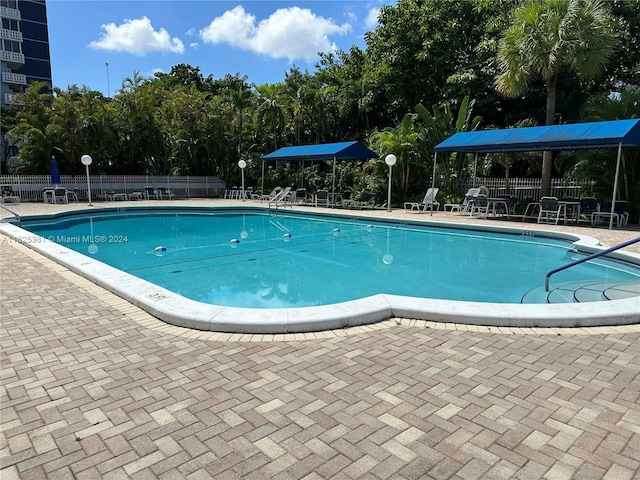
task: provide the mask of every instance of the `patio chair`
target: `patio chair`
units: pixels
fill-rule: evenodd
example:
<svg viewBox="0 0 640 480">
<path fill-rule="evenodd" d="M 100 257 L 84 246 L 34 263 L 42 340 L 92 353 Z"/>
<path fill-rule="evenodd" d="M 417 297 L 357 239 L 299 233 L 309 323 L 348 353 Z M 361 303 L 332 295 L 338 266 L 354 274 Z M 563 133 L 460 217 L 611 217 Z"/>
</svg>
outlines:
<svg viewBox="0 0 640 480">
<path fill-rule="evenodd" d="M 467 212 L 470 208 L 470 201 L 480 193 L 480 188 L 472 187 L 474 188 L 469 188 L 465 195 L 462 203 L 448 203 L 443 206 L 445 213 L 450 212 L 456 211 L 462 214 Z"/>
<path fill-rule="evenodd" d="M 563 218 L 565 224 L 567 222 L 566 211 L 566 207 L 558 202 L 557 197 L 542 197 L 540 200 L 540 209 L 537 223 L 553 223 L 557 225 L 560 218 Z"/>
<path fill-rule="evenodd" d="M 474 216 L 476 212 L 479 214 L 484 212 L 486 217 L 488 209 L 488 203 L 487 196 L 483 194 L 478 194 L 468 201 L 470 216 Z"/>
<path fill-rule="evenodd" d="M 280 186 L 276 186 L 269 194 L 257 195 L 257 194 L 252 196 L 252 199 L 258 200 L 261 202 L 266 201 L 270 201 L 278 195 L 278 193 L 282 190 Z"/>
<path fill-rule="evenodd" d="M 369 208 L 374 208 L 375 206 L 375 194 L 370 192 L 368 193 L 363 194 L 360 200 L 356 202 L 355 206 L 360 209 Z"/>
<path fill-rule="evenodd" d="M 579 200 L 580 202 L 580 212 L 581 216 L 584 215 L 587 219 L 591 219 L 593 214 L 600 211 L 600 206 L 595 197 L 584 197 Z"/>
<path fill-rule="evenodd" d="M 157 191 L 151 186 L 145 186 L 144 189 L 144 198 L 148 200 L 151 199 L 156 199 L 156 201 L 159 197 Z"/>
<path fill-rule="evenodd" d="M 295 202 L 299 204 L 306 204 L 307 202 L 307 190 L 304 188 L 300 188 L 296 190 L 295 197 Z"/>
<path fill-rule="evenodd" d="M 237 199 L 239 194 L 238 186 L 234 186 L 230 189 L 226 189 L 224 195 L 224 199 Z"/>
<path fill-rule="evenodd" d="M 273 207 L 278 208 L 278 206 L 285 206 L 288 204 L 292 207 L 292 197 L 290 196 L 291 192 L 291 187 L 286 187 L 285 189 L 280 191 L 275 197 L 270 200 L 268 206 L 269 208 Z"/>
<path fill-rule="evenodd" d="M 15 194 L 11 185 L 2 185 L 2 192 L 1 199 L 2 203 L 21 203 L 21 197 Z"/>
<path fill-rule="evenodd" d="M 439 188 L 429 188 L 421 202 L 405 202 L 404 207 L 405 211 L 416 212 L 425 212 L 428 210 L 433 211 L 434 207 L 437 212 L 439 210 L 440 204 L 436 199 L 436 197 L 439 191 Z"/>
<path fill-rule="evenodd" d="M 624 225 L 627 225 L 629 216 L 628 207 L 628 201 L 616 201 L 613 214 L 613 220 L 619 228 Z M 606 202 L 600 211 L 592 213 L 591 219 L 592 219 L 591 223 L 594 225 L 602 223 L 606 219 L 610 219 L 612 215 L 611 210 L 611 204 L 610 201 L 607 205 Z"/>
<path fill-rule="evenodd" d="M 337 195 L 336 202 L 336 206 L 343 207 L 341 208 L 346 208 L 351 201 L 351 197 L 352 193 L 351 191 L 346 191 Z"/>
<path fill-rule="evenodd" d="M 68 204 L 67 190 L 63 187 L 57 187 L 54 189 L 53 198 L 53 203 L 57 204 L 59 203 L 64 204 Z"/>
<path fill-rule="evenodd" d="M 494 208 L 498 214 L 506 214 L 508 218 L 511 215 L 515 216 L 515 210 L 517 202 L 517 197 L 513 195 L 508 195 L 499 195 L 497 198 L 500 200 L 494 204 Z"/>
<path fill-rule="evenodd" d="M 323 205 L 328 207 L 329 205 L 329 196 L 328 191 L 324 189 L 321 189 L 316 192 L 315 205 L 316 206 L 321 206 Z"/>
<path fill-rule="evenodd" d="M 160 199 L 167 198 L 171 200 L 173 193 L 167 187 L 163 186 L 159 186 L 156 190 L 157 197 Z"/>
</svg>

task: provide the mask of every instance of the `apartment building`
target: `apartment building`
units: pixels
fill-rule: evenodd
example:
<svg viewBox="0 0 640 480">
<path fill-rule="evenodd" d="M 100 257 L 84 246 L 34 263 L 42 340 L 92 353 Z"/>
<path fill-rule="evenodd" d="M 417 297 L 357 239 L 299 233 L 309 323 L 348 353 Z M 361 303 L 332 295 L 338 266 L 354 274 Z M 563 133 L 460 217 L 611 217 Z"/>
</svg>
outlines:
<svg viewBox="0 0 640 480">
<path fill-rule="evenodd" d="M 7 108 L 14 102 L 16 93 L 21 92 L 31 81 L 40 81 L 52 85 L 48 29 L 46 6 L 46 0 L 0 0 L 0 108 Z M 16 153 L 10 148 L 5 148 L 4 141 L 0 153 L 0 160 L 6 160 Z"/>
</svg>

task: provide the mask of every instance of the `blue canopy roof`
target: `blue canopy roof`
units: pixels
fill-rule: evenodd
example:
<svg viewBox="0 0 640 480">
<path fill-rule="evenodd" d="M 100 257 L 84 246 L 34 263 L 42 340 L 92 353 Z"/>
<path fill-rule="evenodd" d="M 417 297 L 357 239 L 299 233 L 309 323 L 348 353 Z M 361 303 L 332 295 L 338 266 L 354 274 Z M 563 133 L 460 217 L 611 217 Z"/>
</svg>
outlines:
<svg viewBox="0 0 640 480">
<path fill-rule="evenodd" d="M 508 129 L 465 132 L 455 134 L 435 147 L 435 152 L 463 152 L 467 153 L 488 152 L 541 151 L 617 148 L 620 143 L 624 147 L 640 147 L 640 119 L 610 121 Z"/>
<path fill-rule="evenodd" d="M 352 141 L 348 142 L 343 142 L 313 145 L 284 147 L 263 156 L 263 160 L 296 160 L 300 161 L 307 160 L 351 159 L 365 159 L 378 158 L 377 154 L 369 149 L 363 144 L 357 141 Z"/>
</svg>

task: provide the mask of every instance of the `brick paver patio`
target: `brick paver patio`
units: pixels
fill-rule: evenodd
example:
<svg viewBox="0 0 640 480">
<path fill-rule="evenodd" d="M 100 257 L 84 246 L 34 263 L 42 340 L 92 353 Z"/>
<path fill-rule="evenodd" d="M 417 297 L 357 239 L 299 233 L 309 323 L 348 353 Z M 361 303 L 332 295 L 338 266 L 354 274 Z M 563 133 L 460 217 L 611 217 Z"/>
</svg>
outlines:
<svg viewBox="0 0 640 480">
<path fill-rule="evenodd" d="M 169 326 L 21 245 L 0 236 L 1 276 L 1 392 L 0 478 L 124 479 L 302 479 L 629 479 L 640 478 L 640 326 L 559 330 L 468 327 L 395 319 L 368 327 L 320 333 L 275 336 L 215 334 Z M 634 237 L 626 231 L 603 232 L 601 236 Z"/>
</svg>

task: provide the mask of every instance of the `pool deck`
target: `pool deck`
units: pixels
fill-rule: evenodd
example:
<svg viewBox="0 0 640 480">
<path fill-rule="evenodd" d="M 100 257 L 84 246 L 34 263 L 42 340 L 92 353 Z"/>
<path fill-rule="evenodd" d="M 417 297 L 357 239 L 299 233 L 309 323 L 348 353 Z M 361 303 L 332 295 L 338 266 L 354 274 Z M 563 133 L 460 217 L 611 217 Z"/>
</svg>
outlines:
<svg viewBox="0 0 640 480">
<path fill-rule="evenodd" d="M 0 478 L 149 479 L 466 479 L 640 479 L 640 325 L 563 329 L 487 327 L 395 319 L 368 326 L 306 334 L 260 335 L 202 332 L 168 325 L 26 247 L 0 235 L 1 301 Z M 595 237 L 608 247 L 640 235 L 639 225 L 613 229 L 474 219 L 438 212 L 432 220 L 562 231 Z M 180 205 L 238 205 L 242 202 L 208 200 L 103 203 L 95 206 Z M 86 208 L 86 204 L 52 205 L 25 203 L 8 207 L 22 215 Z M 427 219 L 429 214 L 361 210 L 356 214 L 382 217 Z M 640 244 L 627 249 L 640 254 Z"/>
</svg>

